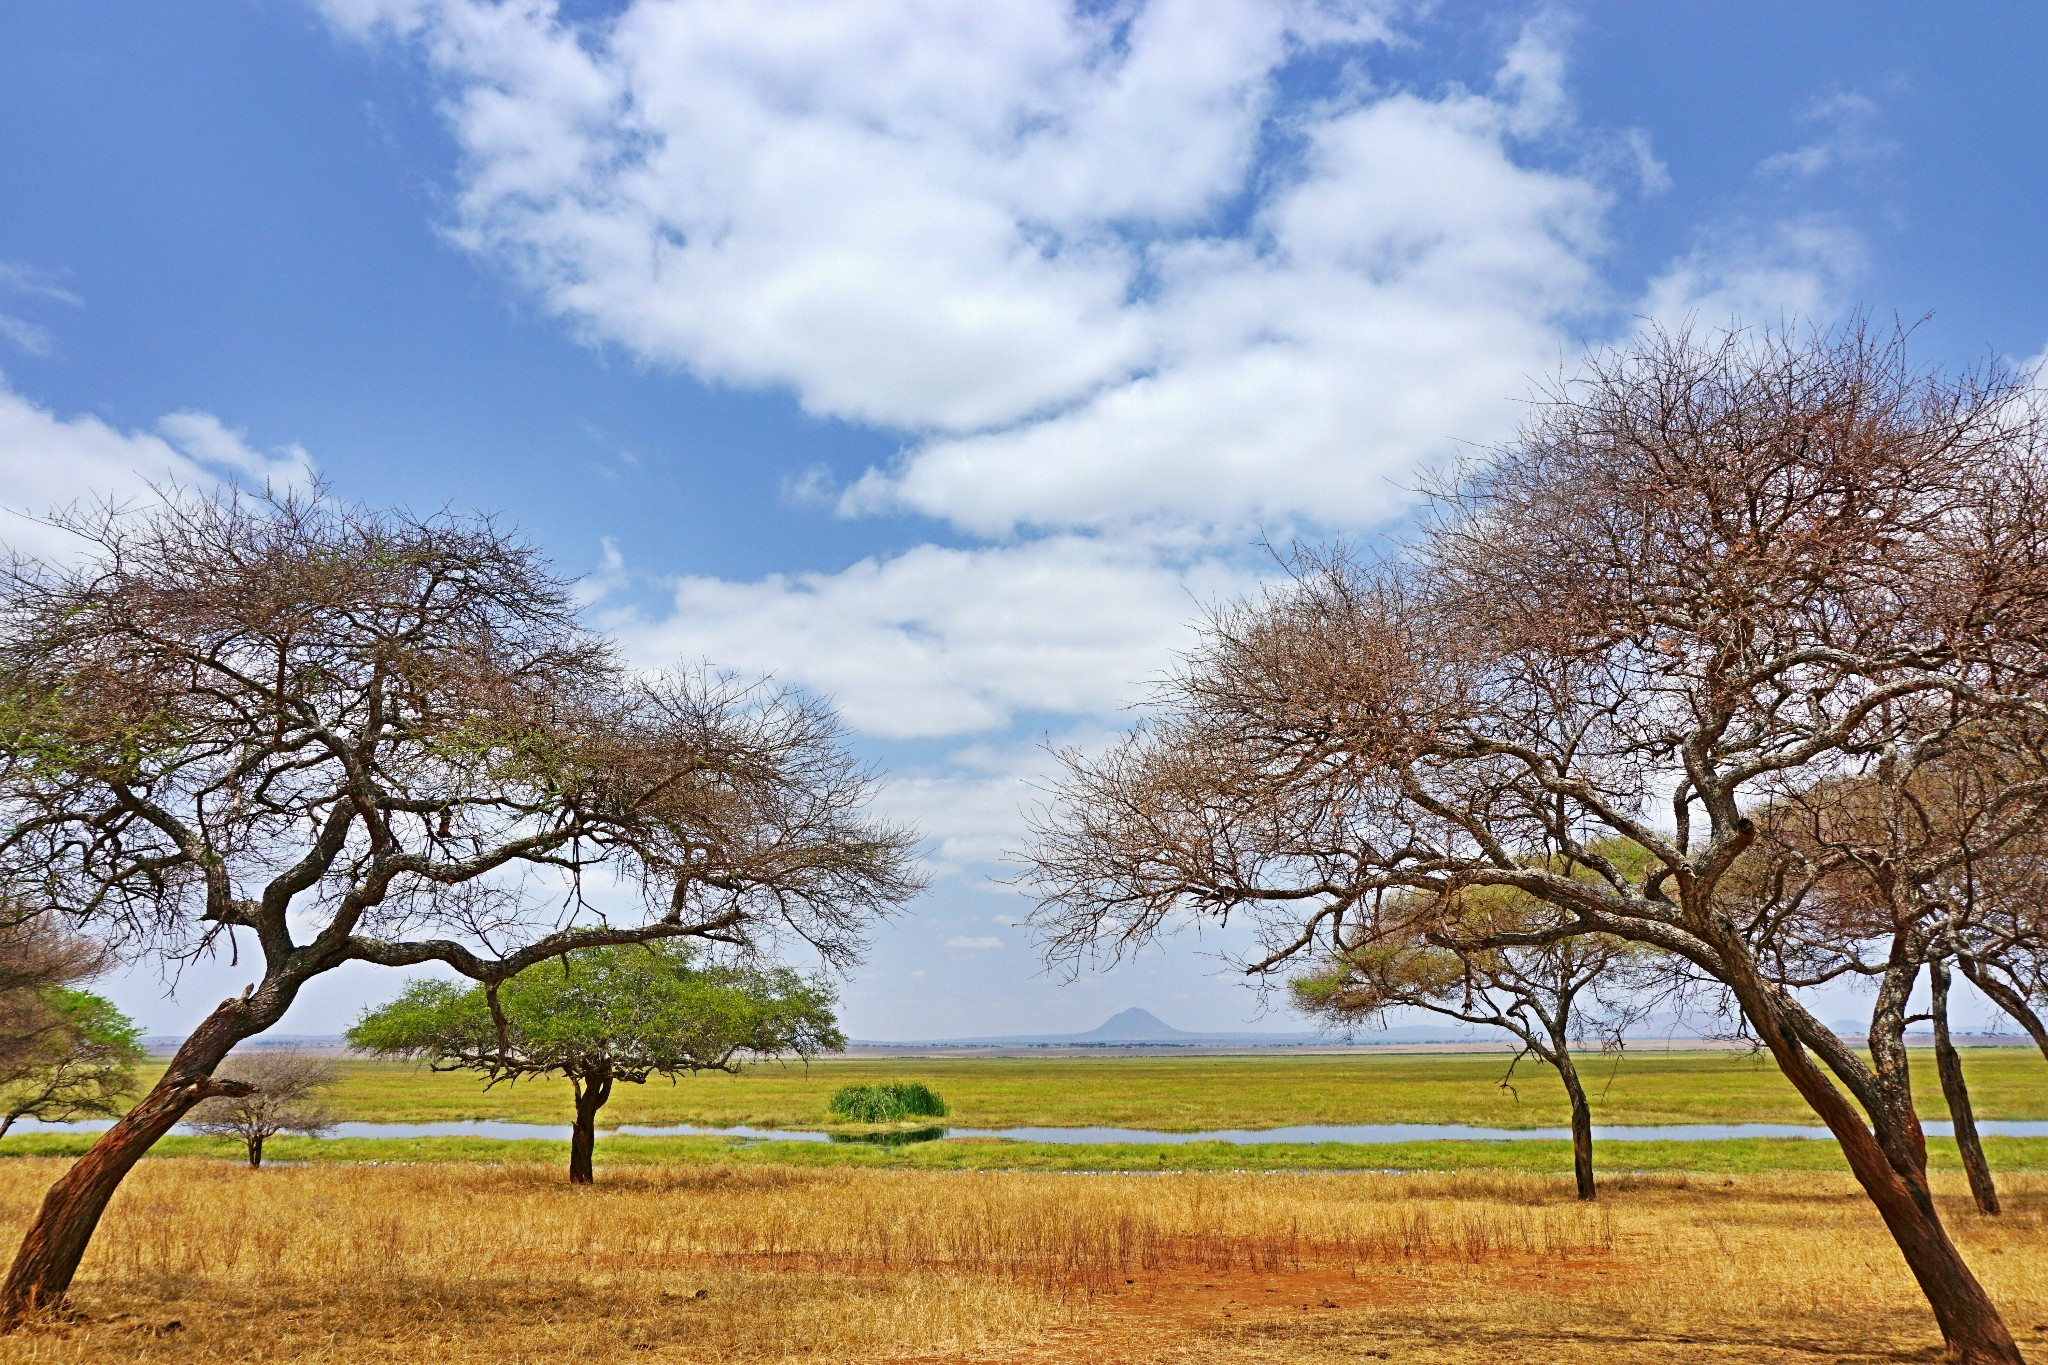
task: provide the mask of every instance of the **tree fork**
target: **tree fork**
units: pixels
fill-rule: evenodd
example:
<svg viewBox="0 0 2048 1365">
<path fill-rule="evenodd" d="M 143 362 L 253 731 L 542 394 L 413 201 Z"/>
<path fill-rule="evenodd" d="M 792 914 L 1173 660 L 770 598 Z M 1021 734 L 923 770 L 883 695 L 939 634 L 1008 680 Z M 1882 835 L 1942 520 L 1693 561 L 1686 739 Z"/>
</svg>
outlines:
<svg viewBox="0 0 2048 1365">
<path fill-rule="evenodd" d="M 1878 1210 L 1929 1305 L 1953 1359 L 1960 1365 L 2024 1365 L 2024 1358 L 1998 1310 L 1946 1232 L 1921 1174 L 1915 1179 L 1896 1168 L 1857 1110 L 1823 1073 L 1768 1006 L 1754 981 L 1728 982 L 1782 1072 L 1833 1133 L 1856 1179 Z"/>
</svg>

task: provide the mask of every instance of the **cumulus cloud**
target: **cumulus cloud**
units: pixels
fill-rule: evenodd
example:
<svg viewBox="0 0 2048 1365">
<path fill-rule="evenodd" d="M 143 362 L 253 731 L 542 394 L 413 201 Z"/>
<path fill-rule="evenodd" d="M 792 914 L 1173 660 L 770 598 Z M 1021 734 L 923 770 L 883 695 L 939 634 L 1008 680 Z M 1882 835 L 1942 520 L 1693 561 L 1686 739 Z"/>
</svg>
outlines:
<svg viewBox="0 0 2048 1365">
<path fill-rule="evenodd" d="M 957 950 L 976 951 L 1001 949 L 1005 946 L 1002 940 L 993 936 L 955 936 L 948 939 L 945 946 L 950 949 Z"/>
<path fill-rule="evenodd" d="M 829 694 L 860 732 L 889 740 L 1004 734 L 930 764 L 897 764 L 886 800 L 931 831 L 938 870 L 985 863 L 1014 843 L 1021 788 L 1042 759 L 1016 728 L 1111 723 L 1185 644 L 1202 602 L 1249 590 L 1261 567 L 1244 548 L 1262 529 L 1371 527 L 1403 512 L 1417 467 L 1511 432 L 1532 378 L 1556 372 L 1622 301 L 1599 272 L 1614 186 L 1657 190 L 1669 178 L 1643 135 L 1580 130 L 1571 100 L 1564 21 L 1546 9 L 1505 41 L 1491 76 L 1476 84 L 1389 82 L 1376 69 L 1409 6 L 1363 0 L 1144 0 L 1104 7 L 1061 0 L 794 0 L 769 24 L 744 0 L 628 0 L 597 18 L 571 19 L 546 0 L 322 0 L 341 29 L 419 53 L 441 81 L 447 119 L 463 155 L 447 229 L 592 342 L 717 383 L 786 390 L 809 411 L 900 433 L 901 454 L 840 487 L 822 467 L 784 477 L 787 498 L 853 516 L 913 514 L 945 521 L 982 544 L 922 546 L 828 572 L 672 582 L 659 612 L 604 607 L 627 572 L 613 552 L 591 598 L 642 662 L 700 658 Z M 1826 311 L 1860 244 L 1816 219 L 1708 238 L 1655 281 L 1641 307 L 1654 316 L 1731 317 Z"/>
<path fill-rule="evenodd" d="M 155 431 L 123 431 L 89 414 L 62 418 L 0 384 L 0 546 L 35 554 L 67 554 L 78 548 L 72 538 L 40 520 L 54 510 L 88 499 L 130 502 L 154 496 L 154 489 L 169 484 L 201 487 L 237 477 L 253 483 L 300 484 L 311 476 L 311 458 L 297 445 L 266 454 L 252 448 L 244 436 L 205 412 L 178 412 L 161 419 Z"/>
<path fill-rule="evenodd" d="M 982 881 L 980 871 L 1002 864 L 1022 846 L 1021 814 L 1043 799 L 1054 762 L 1049 752 L 1052 741 L 1018 738 L 972 744 L 950 751 L 934 762 L 905 762 L 892 767 L 878 796 L 880 806 L 888 815 L 920 830 L 926 838 L 926 870 L 936 877 L 954 879 L 971 888 L 1007 894 L 1007 888 Z M 1070 728 L 1057 737 L 1057 747 L 1099 752 L 1115 733 L 1098 722 Z M 1019 922 L 1015 916 L 999 913 L 992 920 L 1001 926 Z"/>
<path fill-rule="evenodd" d="M 893 558 L 868 558 L 838 573 L 775 575 L 749 583 L 693 576 L 674 583 L 667 615 L 657 618 L 620 610 L 602 617 L 637 659 L 651 665 L 699 657 L 830 695 L 857 729 L 887 738 L 947 736 L 1001 728 L 1024 712 L 1099 714 L 1129 703 L 1188 640 L 1187 623 L 1206 604 L 1247 590 L 1251 575 L 1224 557 L 1165 555 L 1151 542 L 1059 535 L 1015 545 L 966 549 L 924 545 Z"/>
<path fill-rule="evenodd" d="M 1381 5 L 1274 0 L 1083 7 L 1047 0 L 990 5 L 802 3 L 763 25 L 753 7 L 724 0 L 635 0 L 610 21 L 569 24 L 544 4 L 330 2 L 338 22 L 414 42 L 450 82 L 449 117 L 467 156 L 452 232 L 473 251 L 497 260 L 588 337 L 720 382 L 787 387 L 811 411 L 907 431 L 917 438 L 901 463 L 863 478 L 842 501 L 846 511 L 917 510 L 980 532 L 1106 524 L 1159 513 L 1231 526 L 1302 512 L 1370 521 L 1399 506 L 1390 478 L 1464 440 L 1499 435 L 1527 374 L 1555 365 L 1563 323 L 1591 301 L 1604 191 L 1585 176 L 1530 165 L 1514 147 L 1569 117 L 1555 23 L 1531 24 L 1505 53 L 1492 90 L 1377 90 L 1359 67 L 1389 35 Z M 1354 73 L 1304 95 L 1285 82 L 1308 56 Z"/>
</svg>

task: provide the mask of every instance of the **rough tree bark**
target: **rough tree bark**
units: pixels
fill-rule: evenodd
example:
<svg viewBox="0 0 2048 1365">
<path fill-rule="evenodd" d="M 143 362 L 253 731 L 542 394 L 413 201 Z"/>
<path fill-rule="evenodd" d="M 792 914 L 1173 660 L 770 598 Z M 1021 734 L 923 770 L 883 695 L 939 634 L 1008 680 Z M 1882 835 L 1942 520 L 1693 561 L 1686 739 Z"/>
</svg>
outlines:
<svg viewBox="0 0 2048 1365">
<path fill-rule="evenodd" d="M 60 1304 L 105 1210 L 123 1178 L 142 1156 L 200 1101 L 218 1095 L 237 1096 L 252 1093 L 245 1083 L 213 1080 L 212 1072 L 236 1044 L 270 1026 L 290 1002 L 269 991 L 223 1002 L 187 1039 L 149 1094 L 99 1138 L 47 1192 L 19 1248 L 0 1293 L 0 1328 L 11 1327 L 28 1315 Z"/>
<path fill-rule="evenodd" d="M 1555 1063 L 1568 1094 L 1571 1108 L 1571 1124 L 1574 1170 L 1578 1199 L 1586 1201 L 1596 1200 L 1597 1196 L 1593 1159 L 1592 1121 L 1588 1099 L 1564 1041 L 1560 1040 Z"/>
<path fill-rule="evenodd" d="M 1885 1133 L 1894 1116 L 1874 1112 L 1867 1127 L 1861 1112 L 1835 1085 L 1796 1035 L 1769 988 L 1753 970 L 1736 969 L 1724 978 L 1779 1068 L 1835 1136 L 1855 1178 L 1876 1207 L 1931 1308 L 1957 1365 L 2025 1365 L 2018 1347 L 1989 1296 L 1948 1235 L 1936 1209 L 1926 1178 L 1924 1138 L 1917 1132 Z M 1748 966 L 1738 944 L 1724 939 L 1720 946 L 1731 965 Z M 1908 1114 L 1904 1121 L 1917 1131 L 1917 1121 Z M 1902 1155 L 1895 1161 L 1887 1147 Z"/>
<path fill-rule="evenodd" d="M 1977 1208 L 1986 1215 L 1996 1215 L 2002 1211 L 1994 1179 L 1983 1149 L 1959 1056 L 1950 1036 L 1948 1003 L 1951 975 L 1947 961 L 1937 958 L 1930 962 L 1935 1057 L 1942 1090 L 1951 1116 L 1955 1138 Z"/>
<path fill-rule="evenodd" d="M 571 1140 L 569 1180 L 573 1184 L 594 1184 L 593 1160 L 596 1116 L 611 1094 L 612 1078 L 607 1070 L 571 1079 L 575 1095 L 575 1116 Z"/>
</svg>

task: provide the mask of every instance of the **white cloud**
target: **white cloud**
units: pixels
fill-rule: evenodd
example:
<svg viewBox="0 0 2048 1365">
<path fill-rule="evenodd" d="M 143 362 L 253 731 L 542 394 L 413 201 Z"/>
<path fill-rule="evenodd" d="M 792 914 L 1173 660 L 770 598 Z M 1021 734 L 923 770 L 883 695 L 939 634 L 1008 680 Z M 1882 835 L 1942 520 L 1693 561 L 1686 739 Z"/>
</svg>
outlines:
<svg viewBox="0 0 2048 1365">
<path fill-rule="evenodd" d="M 311 458 L 296 445 L 266 456 L 252 449 L 243 437 L 209 414 L 183 411 L 163 418 L 156 432 L 122 431 L 89 414 L 63 419 L 0 384 L 0 510 L 0 545 L 24 552 L 61 555 L 76 551 L 76 540 L 38 520 L 53 511 L 86 499 L 103 498 L 117 503 L 148 499 L 162 485 L 208 486 L 228 477 L 296 485 L 311 475 Z"/>
<path fill-rule="evenodd" d="M 1808 216 L 1766 225 L 1734 225 L 1706 236 L 1695 249 L 1650 282 L 1640 309 L 1646 317 L 1669 326 L 1693 319 L 1714 327 L 1743 322 L 1775 323 L 1785 320 L 1827 321 L 1848 306 L 1850 287 L 1866 270 L 1868 249 L 1860 233 L 1827 218 Z"/>
<path fill-rule="evenodd" d="M 945 946 L 949 949 L 971 951 L 996 950 L 1004 948 L 1003 940 L 993 936 L 955 936 L 948 939 Z"/>
<path fill-rule="evenodd" d="M 614 550 L 588 596 L 641 662 L 702 658 L 830 695 L 858 731 L 885 740 L 1013 733 L 931 763 L 892 763 L 884 804 L 928 831 L 935 873 L 988 866 L 1018 842 L 1018 812 L 1045 757 L 1015 734 L 1020 718 L 1112 718 L 1185 647 L 1202 602 L 1248 590 L 1258 567 L 1243 548 L 1258 529 L 1367 527 L 1401 514 L 1419 466 L 1511 433 L 1532 378 L 1557 371 L 1616 300 L 1598 271 L 1613 183 L 1658 190 L 1669 178 L 1641 133 L 1589 134 L 1576 126 L 1559 13 L 1543 10 L 1507 43 L 1486 88 L 1389 86 L 1374 76 L 1392 4 L 1273 0 L 1136 0 L 1104 8 L 1056 0 L 793 0 L 769 23 L 744 0 L 630 0 L 610 18 L 569 23 L 545 0 L 325 0 L 340 26 L 421 52 L 445 83 L 447 116 L 464 155 L 450 233 L 497 263 L 589 340 L 720 383 L 787 389 L 807 410 L 904 433 L 901 456 L 840 490 L 822 467 L 786 476 L 785 497 L 858 515 L 910 512 L 944 520 L 992 544 L 918 547 L 830 572 L 675 581 L 662 613 L 602 607 L 628 575 Z M 1807 219 L 1710 237 L 1653 282 L 1642 307 L 1657 318 L 1828 313 L 1861 252 L 1852 233 Z"/>
<path fill-rule="evenodd" d="M 266 480 L 283 484 L 303 483 L 311 471 L 311 456 L 301 447 L 292 443 L 267 456 L 249 446 L 244 432 L 228 428 L 220 419 L 209 413 L 186 410 L 166 415 L 158 421 L 157 431 L 196 462 L 250 477 L 260 483 Z"/>
<path fill-rule="evenodd" d="M 878 795 L 878 806 L 889 816 L 920 830 L 925 835 L 925 869 L 936 877 L 955 880 L 970 890 L 1016 895 L 1005 883 L 986 881 L 985 872 L 1002 866 L 1021 847 L 1025 811 L 1042 801 L 1056 764 L 1048 747 L 1099 750 L 1115 736 L 1111 725 L 1096 723 L 1072 727 L 1057 736 L 976 743 L 951 751 L 934 762 L 905 761 L 892 764 Z M 1014 915 L 997 912 L 991 922 L 1008 926 L 1020 922 Z"/>
<path fill-rule="evenodd" d="M 1565 323 L 1601 296 L 1592 270 L 1605 192 L 1586 177 L 1525 165 L 1513 146 L 1570 121 L 1555 22 L 1530 23 L 1505 54 L 1491 96 L 1453 89 L 1431 96 L 1374 89 L 1360 71 L 1311 97 L 1287 96 L 1280 77 L 1297 56 L 1368 59 L 1388 34 L 1376 4 L 1168 0 L 1098 9 L 1057 1 L 799 3 L 770 24 L 738 0 L 634 0 L 613 21 L 568 25 L 547 5 L 441 1 L 328 4 L 345 27 L 408 35 L 452 84 L 448 112 L 466 157 L 454 235 L 509 270 L 588 337 L 720 382 L 788 387 L 810 411 L 901 429 L 922 438 L 895 468 L 870 474 L 843 501 L 847 511 L 915 509 L 982 532 L 1097 525 L 1162 514 L 1234 527 L 1293 514 L 1371 522 L 1400 506 L 1394 477 L 1464 441 L 1502 435 L 1529 373 L 1555 367 Z"/>
<path fill-rule="evenodd" d="M 0 293 L 9 293 L 51 300 L 75 307 L 83 306 L 83 300 L 74 292 L 57 283 L 59 275 L 21 261 L 0 261 Z"/>
<path fill-rule="evenodd" d="M 28 354 L 40 357 L 49 356 L 54 351 L 54 337 L 47 328 L 11 314 L 0 313 L 0 335 Z"/>
<path fill-rule="evenodd" d="M 53 301 L 75 307 L 82 306 L 82 300 L 74 293 L 58 284 L 53 274 L 22 262 L 0 260 L 0 293 Z M 0 336 L 28 354 L 39 357 L 49 356 L 55 351 L 55 337 L 48 328 L 14 314 L 0 312 Z"/>
<path fill-rule="evenodd" d="M 653 665 L 700 657 L 742 671 L 764 673 L 833 697 L 850 723 L 865 733 L 894 738 L 963 734 L 1001 728 L 1023 712 L 1103 713 L 1125 704 L 1166 667 L 1203 603 L 1233 595 L 1251 585 L 1250 575 L 1221 557 L 1164 555 L 1154 543 L 1062 535 L 1011 546 L 959 549 L 925 545 L 890 559 L 867 559 L 835 574 L 776 575 L 751 583 L 692 576 L 675 584 L 669 615 L 656 621 L 624 610 L 603 618 L 638 660 Z"/>
<path fill-rule="evenodd" d="M 1810 102 L 1800 115 L 1802 122 L 1820 126 L 1820 136 L 1798 147 L 1766 158 L 1758 168 L 1764 176 L 1807 180 L 1832 169 L 1851 168 L 1885 158 L 1898 152 L 1897 142 L 1877 136 L 1875 129 L 1883 111 L 1874 100 L 1854 92 L 1839 92 Z"/>
</svg>

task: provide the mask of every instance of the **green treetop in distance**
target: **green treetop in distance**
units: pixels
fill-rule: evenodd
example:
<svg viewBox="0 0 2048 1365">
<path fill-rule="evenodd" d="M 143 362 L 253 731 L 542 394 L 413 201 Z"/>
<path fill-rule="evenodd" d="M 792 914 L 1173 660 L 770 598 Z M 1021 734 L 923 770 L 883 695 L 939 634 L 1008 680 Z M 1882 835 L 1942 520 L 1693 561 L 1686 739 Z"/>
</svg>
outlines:
<svg viewBox="0 0 2048 1365">
<path fill-rule="evenodd" d="M 93 992 L 51 985 L 32 993 L 34 1013 L 27 1027 L 21 1028 L 23 1009 L 0 1010 L 0 1014 L 0 1137 L 22 1118 L 56 1121 L 118 1116 L 135 1085 L 136 1069 L 144 1058 L 139 1028 L 109 1001 Z"/>
<path fill-rule="evenodd" d="M 484 987 L 416 980 L 394 1002 L 365 1012 L 346 1037 L 356 1049 L 428 1062 L 435 1070 L 478 1070 L 494 1083 L 555 1074 L 568 1078 L 576 1099 L 569 1174 L 572 1183 L 591 1183 L 596 1117 L 617 1082 L 643 1083 L 652 1076 L 711 1070 L 737 1071 L 747 1058 L 841 1050 L 846 1044 L 833 1016 L 834 996 L 828 984 L 786 968 L 760 969 L 699 964 L 690 946 L 672 941 L 580 951 L 520 973 L 497 987 L 495 1012 Z"/>
</svg>

